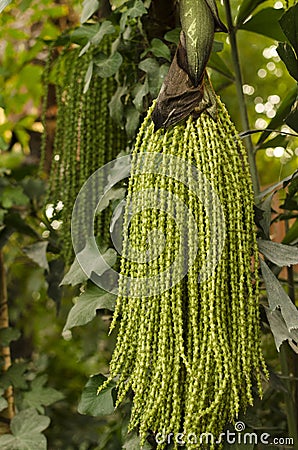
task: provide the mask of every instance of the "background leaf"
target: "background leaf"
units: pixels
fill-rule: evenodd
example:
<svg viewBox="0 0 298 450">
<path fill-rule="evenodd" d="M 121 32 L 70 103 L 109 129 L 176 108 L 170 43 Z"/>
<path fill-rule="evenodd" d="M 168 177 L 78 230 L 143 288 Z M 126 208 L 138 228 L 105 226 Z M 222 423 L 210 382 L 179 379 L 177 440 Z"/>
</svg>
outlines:
<svg viewBox="0 0 298 450">
<path fill-rule="evenodd" d="M 288 330 L 291 331 L 294 329 L 298 329 L 298 310 L 284 290 L 279 281 L 275 276 L 267 265 L 263 260 L 260 260 L 262 273 L 266 287 L 267 294 L 269 305 L 270 311 L 272 312 L 280 308 L 281 313 L 286 325 Z"/>
<path fill-rule="evenodd" d="M 284 33 L 294 48 L 297 56 L 298 54 L 298 4 L 296 3 L 293 7 L 289 8 L 281 18 L 279 22 Z"/>
<path fill-rule="evenodd" d="M 49 271 L 49 267 L 47 259 L 47 255 L 46 251 L 48 246 L 48 241 L 41 241 L 30 245 L 30 246 L 25 247 L 23 250 L 26 255 L 40 267 L 45 270 Z"/>
<path fill-rule="evenodd" d="M 104 375 L 99 374 L 91 377 L 84 388 L 78 407 L 78 412 L 81 414 L 87 414 L 95 417 L 112 414 L 114 411 L 114 401 L 113 397 L 112 392 L 115 386 L 115 383 L 111 381 L 108 387 L 98 394 L 97 393 L 98 389 L 107 379 Z"/>
<path fill-rule="evenodd" d="M 283 9 L 276 9 L 269 7 L 262 10 L 256 14 L 249 20 L 238 28 L 245 30 L 257 33 L 274 39 L 280 41 L 285 41 L 286 39 L 281 27 L 279 21 L 284 11 Z"/>
<path fill-rule="evenodd" d="M 43 375 L 34 379 L 31 383 L 29 391 L 24 393 L 23 405 L 27 408 L 33 408 L 42 414 L 44 414 L 44 410 L 43 406 L 48 406 L 64 398 L 64 395 L 53 388 L 44 386 L 47 381 L 47 375 Z"/>
<path fill-rule="evenodd" d="M 61 285 L 70 285 L 75 286 L 78 284 L 82 283 L 91 277 L 92 272 L 93 272 L 100 276 L 108 269 L 107 264 L 112 267 L 115 263 L 117 258 L 115 249 L 109 249 L 102 255 L 100 255 L 97 247 L 95 247 L 93 243 L 87 243 L 86 247 L 78 254 L 78 258 L 84 267 L 84 272 L 76 257 L 72 265 L 69 270 L 61 281 Z"/>
<path fill-rule="evenodd" d="M 2 450 L 47 450 L 47 444 L 45 436 L 40 433 L 49 426 L 50 420 L 48 417 L 38 415 L 34 409 L 27 409 L 18 413 L 11 421 L 11 426 L 12 435 L 7 434 L 0 437 L 0 446 Z"/>
<path fill-rule="evenodd" d="M 95 71 L 100 77 L 105 78 L 111 77 L 113 75 L 117 72 L 122 63 L 123 59 L 120 53 L 119 52 L 115 52 L 115 53 L 109 56 L 110 57 L 102 56 L 98 56 L 94 59 Z"/>
<path fill-rule="evenodd" d="M 275 264 L 280 267 L 293 265 L 298 263 L 298 248 L 291 246 L 278 243 L 268 240 L 264 240 L 258 239 L 258 246 L 261 253 L 268 259 Z"/>
<path fill-rule="evenodd" d="M 83 23 L 87 21 L 98 9 L 100 5 L 99 1 L 97 0 L 84 0 L 83 3 L 83 8 L 81 18 L 81 23 Z"/>
<path fill-rule="evenodd" d="M 0 0 L 0 13 L 13 1 L 11 0 Z"/>
<path fill-rule="evenodd" d="M 6 328 L 4 328 L 0 329 L 0 344 L 2 347 L 9 346 L 12 341 L 14 341 L 18 340 L 21 335 L 21 332 L 18 330 L 14 328 L 10 327 Z"/>
<path fill-rule="evenodd" d="M 291 46 L 287 43 L 279 43 L 278 48 L 277 46 L 277 51 L 280 57 L 285 64 L 290 75 L 297 81 L 298 81 L 298 61 L 294 51 Z"/>
<path fill-rule="evenodd" d="M 267 0 L 245 0 L 241 1 L 239 10 L 237 16 L 236 21 L 236 23 L 238 26 L 244 23 L 245 21 L 257 7 L 259 5 L 265 2 Z"/>
<path fill-rule="evenodd" d="M 96 315 L 97 310 L 102 309 L 107 309 L 113 312 L 115 308 L 116 296 L 112 294 L 106 292 L 96 286 L 92 285 L 85 290 L 77 299 L 75 304 L 70 311 L 65 325 L 63 331 L 63 333 L 72 328 L 76 326 L 84 325 L 90 322 Z"/>
</svg>

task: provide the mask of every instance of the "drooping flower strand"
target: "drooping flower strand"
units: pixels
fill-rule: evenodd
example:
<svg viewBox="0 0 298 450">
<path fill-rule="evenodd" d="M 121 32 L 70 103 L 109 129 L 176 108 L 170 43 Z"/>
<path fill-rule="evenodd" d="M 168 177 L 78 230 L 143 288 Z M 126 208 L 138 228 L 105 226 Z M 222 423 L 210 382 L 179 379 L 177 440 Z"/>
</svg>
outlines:
<svg viewBox="0 0 298 450">
<path fill-rule="evenodd" d="M 181 432 L 198 436 L 206 431 L 218 436 L 226 425 L 236 419 L 239 413 L 253 402 L 253 385 L 257 385 L 260 396 L 262 392 L 261 377 L 266 370 L 260 347 L 258 303 L 259 298 L 256 236 L 253 218 L 253 192 L 246 153 L 223 104 L 218 98 L 218 119 L 214 120 L 204 113 L 197 119 L 192 118 L 165 131 L 159 130 L 155 133 L 150 119 L 152 107 L 141 127 L 134 149 L 124 222 L 124 237 L 118 300 L 111 330 L 121 316 L 116 346 L 110 366 L 110 377 L 118 377 L 118 404 L 122 401 L 130 388 L 134 394 L 130 428 L 138 427 L 143 443 L 148 432 L 169 434 Z M 166 288 L 148 297 L 145 282 L 149 283 L 157 276 L 159 286 Z M 152 259 L 134 261 L 129 257 L 131 248 L 152 256 Z M 180 277 L 187 260 L 192 261 L 185 276 Z M 159 153 L 158 170 L 152 161 L 155 153 Z M 188 442 L 186 448 L 197 449 L 197 443 Z M 130 283 L 126 277 L 132 277 L 134 285 Z M 175 163 L 171 156 L 178 158 L 179 163 Z M 157 448 L 164 448 L 165 444 L 160 443 Z"/>
<path fill-rule="evenodd" d="M 56 76 L 56 93 L 58 110 L 52 163 L 49 179 L 49 186 L 47 202 L 53 205 L 56 217 L 62 221 L 60 233 L 62 253 L 67 263 L 72 262 L 73 254 L 70 230 L 70 224 L 73 206 L 80 189 L 89 176 L 102 166 L 116 157 L 121 151 L 125 150 L 127 141 L 125 133 L 112 120 L 109 113 L 108 104 L 115 90 L 115 81 L 111 78 L 101 78 L 94 73 L 88 89 L 85 93 L 85 77 L 89 64 L 98 48 L 92 47 L 84 54 L 80 56 L 80 48 L 71 48 L 64 50 L 55 62 L 54 68 Z M 108 244 L 110 237 L 108 224 L 111 214 L 108 208 L 95 216 L 94 232 L 103 246 Z M 76 235 L 86 236 L 86 218 L 94 213 L 91 209 L 92 200 L 89 196 L 82 204 L 80 217 L 75 218 L 73 225 L 76 230 Z M 111 40 L 107 35 L 100 45 L 100 50 L 108 54 L 111 44 Z M 97 195 L 99 180 L 94 179 L 90 194 L 92 198 Z M 86 242 L 82 238 L 82 248 Z"/>
</svg>

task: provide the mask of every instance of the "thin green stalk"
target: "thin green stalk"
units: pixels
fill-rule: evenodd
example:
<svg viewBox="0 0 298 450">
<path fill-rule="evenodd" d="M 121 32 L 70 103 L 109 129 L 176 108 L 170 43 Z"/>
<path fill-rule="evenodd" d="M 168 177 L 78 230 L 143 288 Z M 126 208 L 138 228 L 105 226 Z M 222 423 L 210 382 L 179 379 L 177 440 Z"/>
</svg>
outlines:
<svg viewBox="0 0 298 450">
<path fill-rule="evenodd" d="M 225 7 L 231 47 L 231 51 L 235 74 L 235 82 L 237 93 L 242 124 L 243 130 L 249 130 L 250 128 L 246 104 L 243 92 L 243 86 L 240 61 L 236 37 L 236 29 L 233 23 L 230 2 L 229 0 L 224 0 Z M 255 158 L 255 152 L 251 137 L 247 136 L 245 140 L 246 147 L 248 152 L 248 156 L 254 190 L 255 198 L 257 197 L 260 191 L 260 188 L 258 175 Z"/>
</svg>

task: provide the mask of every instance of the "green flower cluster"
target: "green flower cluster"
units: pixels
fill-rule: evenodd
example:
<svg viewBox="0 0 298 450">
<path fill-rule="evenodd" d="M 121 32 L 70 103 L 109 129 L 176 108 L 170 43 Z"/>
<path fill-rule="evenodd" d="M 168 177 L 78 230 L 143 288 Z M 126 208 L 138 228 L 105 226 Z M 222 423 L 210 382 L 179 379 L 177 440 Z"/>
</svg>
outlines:
<svg viewBox="0 0 298 450">
<path fill-rule="evenodd" d="M 109 37 L 105 37 L 100 46 L 100 50 L 97 46 L 80 56 L 80 47 L 65 49 L 54 63 L 54 67 L 49 69 L 53 71 L 49 81 L 55 80 L 56 95 L 58 110 L 52 161 L 49 179 L 49 188 L 47 202 L 56 208 L 59 202 L 63 202 L 63 208 L 59 216 L 63 223 L 61 233 L 61 241 L 62 253 L 67 263 L 71 262 L 73 255 L 70 231 L 71 215 L 75 200 L 81 187 L 93 172 L 108 162 L 114 159 L 119 152 L 125 149 L 127 141 L 125 133 L 113 122 L 110 116 L 108 105 L 115 90 L 115 82 L 113 78 L 101 78 L 93 74 L 88 90 L 84 92 L 86 74 L 94 52 L 102 51 L 107 54 L 110 50 L 111 43 Z M 95 228 L 95 234 L 103 245 L 109 241 L 109 229 L 110 213 L 108 209 L 96 215 Z M 76 220 L 79 229 L 84 230 L 84 218 L 88 212 L 89 199 L 86 199 L 80 220 Z M 94 186 L 94 195 L 96 195 L 96 186 Z"/>
<path fill-rule="evenodd" d="M 254 222 L 253 191 L 246 152 L 222 102 L 217 98 L 217 121 L 204 112 L 197 120 L 190 116 L 186 121 L 168 129 L 155 132 L 151 119 L 152 107 L 142 125 L 136 140 L 133 156 L 124 223 L 124 241 L 118 299 L 111 329 L 121 319 L 116 345 L 110 365 L 110 379 L 117 377 L 118 395 L 117 404 L 121 403 L 129 391 L 134 392 L 130 429 L 138 427 L 143 443 L 148 432 L 169 434 L 192 433 L 199 434 L 209 432 L 218 437 L 227 424 L 235 421 L 240 411 L 253 404 L 253 388 L 262 396 L 262 372 L 267 373 L 260 346 L 258 252 Z M 173 155 L 186 161 L 190 171 L 187 177 L 191 180 L 191 167 L 195 165 L 211 185 L 219 199 L 223 210 L 225 227 L 218 226 L 216 211 L 208 210 L 191 189 L 180 182 L 182 165 L 163 163 L 157 175 L 144 168 L 138 172 L 139 156 L 156 152 L 165 156 Z M 158 276 L 166 288 L 159 295 L 147 296 L 143 280 Z M 130 258 L 132 248 L 149 255 L 151 245 L 155 250 L 147 262 Z M 216 232 L 218 241 L 224 241 L 221 257 L 217 260 L 216 246 L 210 243 Z M 178 269 L 184 265 L 185 260 L 195 260 L 182 280 Z M 127 276 L 140 280 L 128 296 Z M 202 268 L 206 264 L 213 268 L 208 277 L 198 278 Z M 160 206 L 156 208 L 147 208 L 149 194 Z M 199 176 L 200 189 L 207 197 L 206 184 Z M 177 223 L 185 222 L 182 237 Z M 183 203 L 191 214 L 184 218 Z M 174 273 L 167 269 L 178 260 Z M 177 197 L 163 196 L 159 192 L 169 192 Z M 181 279 L 178 283 L 172 283 L 174 277 Z M 197 448 L 197 445 L 189 444 L 187 448 Z M 184 252 L 178 251 L 182 244 Z"/>
</svg>

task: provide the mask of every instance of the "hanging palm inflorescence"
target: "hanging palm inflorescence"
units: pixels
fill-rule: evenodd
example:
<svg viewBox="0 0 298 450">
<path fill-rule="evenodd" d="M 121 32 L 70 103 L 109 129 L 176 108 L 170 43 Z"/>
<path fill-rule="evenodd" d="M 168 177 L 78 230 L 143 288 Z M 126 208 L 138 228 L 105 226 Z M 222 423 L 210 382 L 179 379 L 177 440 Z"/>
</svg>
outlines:
<svg viewBox="0 0 298 450">
<path fill-rule="evenodd" d="M 233 422 L 253 401 L 254 390 L 262 396 L 262 373 L 267 374 L 260 346 L 258 252 L 254 219 L 254 196 L 247 155 L 226 109 L 214 92 L 205 74 L 205 67 L 209 54 L 200 56 L 206 47 L 202 40 L 206 38 L 207 46 L 210 54 L 214 33 L 217 29 L 226 30 L 218 17 L 215 2 L 211 0 L 180 0 L 183 30 L 179 46 L 157 101 L 150 110 L 139 131 L 134 149 L 124 219 L 124 238 L 118 297 L 111 332 L 120 318 L 117 341 L 110 365 L 110 376 L 99 392 L 115 377 L 117 385 L 117 404 L 121 403 L 129 391 L 134 392 L 130 428 L 138 428 L 143 443 L 149 430 L 157 436 L 175 436 L 183 432 L 187 448 L 198 449 L 200 434 L 211 432 L 216 440 L 226 425 Z M 164 448 L 166 444 L 161 442 L 156 448 Z M 221 445 L 210 444 L 211 449 Z"/>
<path fill-rule="evenodd" d="M 100 51 L 107 54 L 110 50 L 111 43 L 109 38 L 105 37 L 100 46 L 92 48 L 80 57 L 80 48 L 70 48 L 62 52 L 55 64 L 54 68 L 56 96 L 58 110 L 52 161 L 51 166 L 47 203 L 53 204 L 54 208 L 64 205 L 58 218 L 63 222 L 61 233 L 61 243 L 62 253 L 67 263 L 71 262 L 73 255 L 70 226 L 72 211 L 76 197 L 83 184 L 93 172 L 116 157 L 126 146 L 126 134 L 111 120 L 108 105 L 115 90 L 115 82 L 113 78 L 102 78 L 93 74 L 88 90 L 84 92 L 86 74 L 94 53 Z M 109 237 L 109 211 L 106 210 L 96 217 L 94 232 L 102 245 L 107 244 Z M 87 198 L 80 218 L 76 219 L 76 225 L 84 230 L 84 217 L 89 214 L 88 209 L 89 200 Z M 94 186 L 94 193 L 96 196 L 96 186 Z"/>
<path fill-rule="evenodd" d="M 149 430 L 166 434 L 183 432 L 187 435 L 211 432 L 216 438 L 225 425 L 235 419 L 240 411 L 253 403 L 253 385 L 262 395 L 261 370 L 266 371 L 261 353 L 258 308 L 259 292 L 258 269 L 258 252 L 254 223 L 253 192 L 246 152 L 223 104 L 217 98 L 218 118 L 215 122 L 206 112 L 196 120 L 190 116 L 186 122 L 164 131 L 155 132 L 150 110 L 140 130 L 134 150 L 124 226 L 129 230 L 125 236 L 117 305 L 112 326 L 121 317 L 117 343 L 110 366 L 111 377 L 118 377 L 118 404 L 122 401 L 130 388 L 134 391 L 131 427 L 139 426 L 143 439 Z M 175 164 L 176 158 L 186 161 L 187 167 L 197 166 L 202 174 L 197 179 L 200 198 L 195 194 L 195 188 L 189 189 L 181 181 L 182 164 Z M 180 277 L 179 273 L 169 272 L 169 267 L 179 258 L 179 267 L 187 266 L 189 259 L 194 262 L 183 279 L 170 287 L 173 277 Z M 158 274 L 163 274 L 158 282 L 169 288 L 159 295 L 148 296 L 148 284 Z M 149 262 L 133 261 L 131 247 L 148 253 L 151 244 L 156 251 Z M 222 207 L 224 218 L 204 204 L 203 197 L 214 199 L 216 194 Z M 150 170 L 154 158 L 150 158 L 150 152 L 162 154 L 159 174 L 153 175 Z M 126 280 L 128 274 L 138 280 L 133 290 Z M 207 276 L 198 278 L 209 261 L 210 271 Z M 182 201 L 183 205 L 167 195 L 161 195 L 165 191 L 174 194 Z M 191 170 L 187 176 L 189 186 L 195 186 Z M 181 255 L 178 250 L 181 242 L 187 250 Z M 186 223 L 182 235 L 176 224 Z M 220 258 L 216 249 L 222 242 L 223 246 Z M 175 220 L 165 214 L 175 211 Z M 161 239 L 157 229 L 164 234 L 166 242 Z M 128 225 L 131 215 L 135 212 L 133 221 Z M 143 167 L 139 173 L 140 155 Z M 187 219 L 183 204 L 188 209 Z M 216 232 L 216 242 L 211 242 Z M 215 194 L 210 194 L 210 186 Z"/>
</svg>

